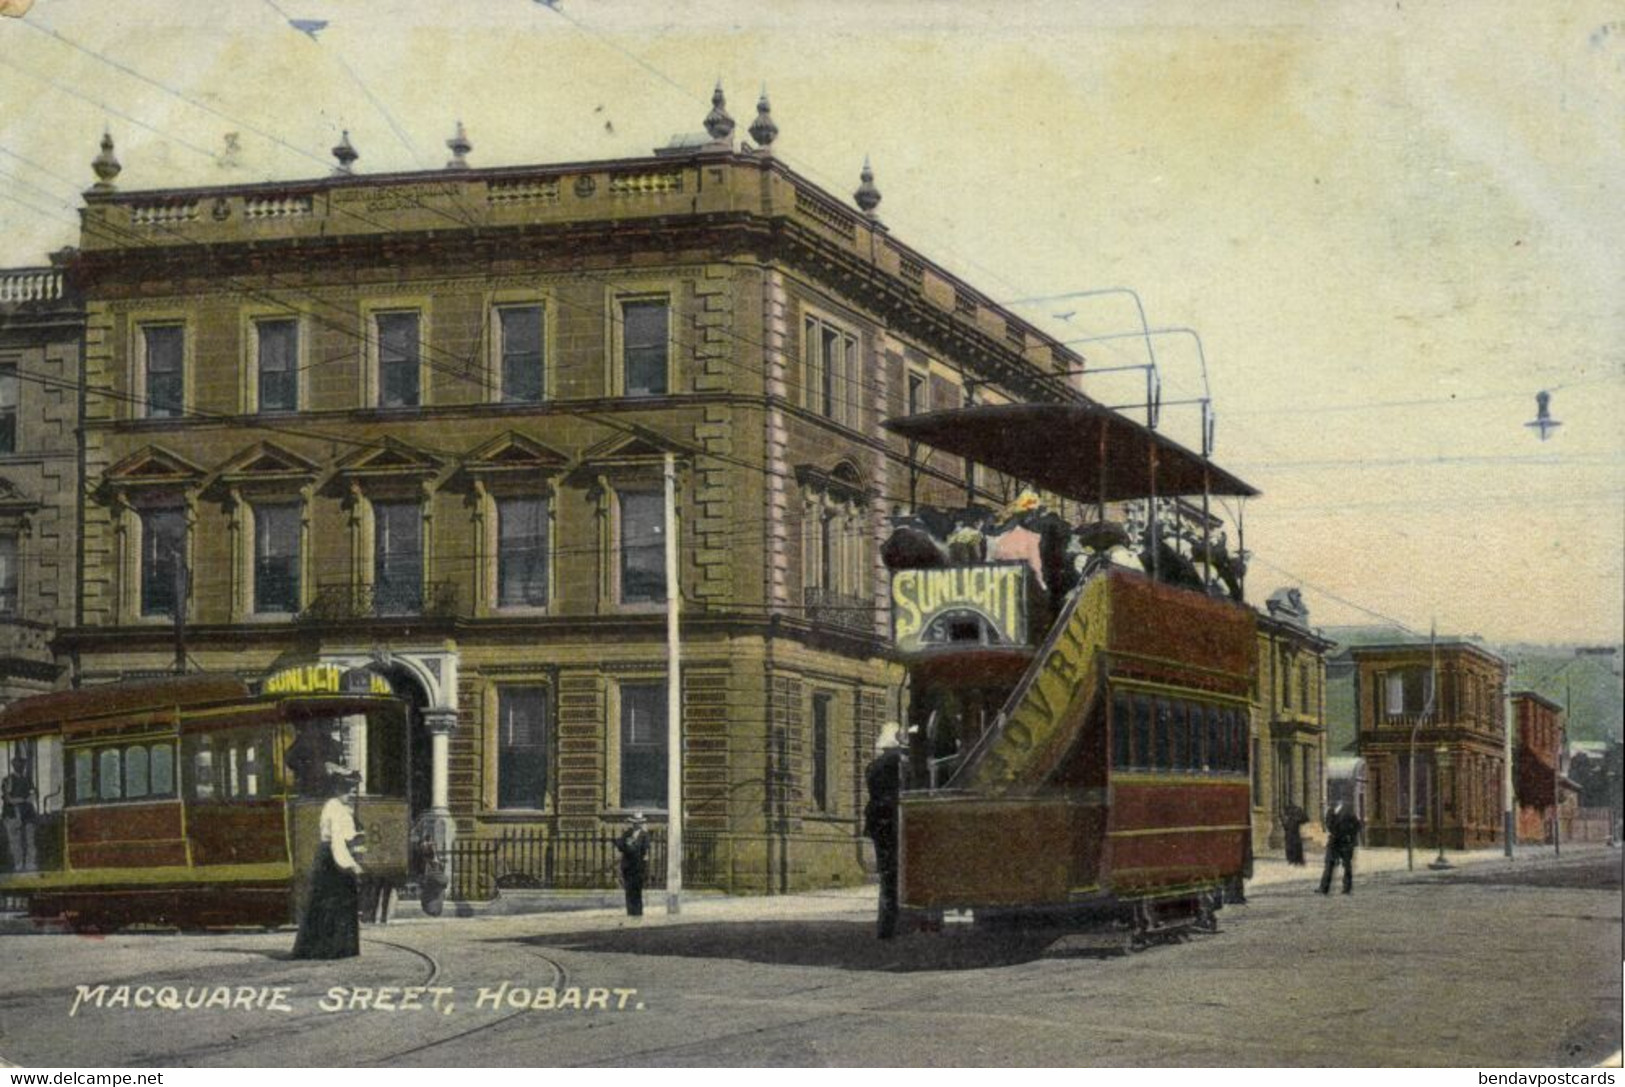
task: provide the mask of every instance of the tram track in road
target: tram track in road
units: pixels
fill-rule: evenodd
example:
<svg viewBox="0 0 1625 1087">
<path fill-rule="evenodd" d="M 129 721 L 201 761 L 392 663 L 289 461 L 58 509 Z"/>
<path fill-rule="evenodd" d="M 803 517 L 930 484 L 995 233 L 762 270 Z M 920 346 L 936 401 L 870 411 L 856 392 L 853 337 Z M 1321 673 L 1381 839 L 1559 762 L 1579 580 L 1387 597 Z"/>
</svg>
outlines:
<svg viewBox="0 0 1625 1087">
<path fill-rule="evenodd" d="M 462 1041 L 474 1036 L 493 1031 L 512 1021 L 531 1014 L 532 1010 L 527 1006 L 461 1031 L 402 1050 L 398 1050 L 362 1063 L 369 1065 L 386 1065 L 406 1057 Z M 565 988 L 569 979 L 568 969 L 556 959 L 535 949 L 530 949 L 531 957 L 539 959 L 548 964 L 553 973 L 551 985 L 555 991 Z M 431 981 L 438 976 L 439 964 L 433 957 L 417 949 L 405 948 L 413 951 L 434 964 Z"/>
<path fill-rule="evenodd" d="M 402 951 L 427 963 L 429 970 L 428 977 L 421 983 L 425 986 L 432 985 L 441 973 L 441 964 L 435 956 L 419 948 L 394 941 L 368 936 L 363 938 L 363 942 L 392 948 Z"/>
</svg>

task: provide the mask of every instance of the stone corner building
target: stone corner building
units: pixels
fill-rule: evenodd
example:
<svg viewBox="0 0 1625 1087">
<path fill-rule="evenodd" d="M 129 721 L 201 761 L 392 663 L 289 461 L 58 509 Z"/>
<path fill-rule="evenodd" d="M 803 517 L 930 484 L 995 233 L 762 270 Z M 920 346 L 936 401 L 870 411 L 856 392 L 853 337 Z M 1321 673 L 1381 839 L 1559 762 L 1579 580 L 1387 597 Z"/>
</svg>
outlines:
<svg viewBox="0 0 1625 1087">
<path fill-rule="evenodd" d="M 919 456 L 879 427 L 884 417 L 967 402 L 1064 399 L 1083 360 L 892 237 L 875 214 L 880 197 L 867 170 L 854 209 L 785 167 L 771 152 L 772 126 L 752 125 L 758 148 L 737 150 L 720 97 L 704 139 L 635 159 L 532 167 L 470 168 L 461 135 L 446 170 L 361 176 L 346 140 L 334 176 L 306 181 L 138 192 L 119 191 L 110 151 L 86 200 L 80 262 L 85 312 L 85 541 L 83 619 L 63 636 L 86 684 L 172 669 L 178 606 L 191 667 L 262 677 L 292 662 L 372 667 L 414 704 L 412 809 L 448 813 L 464 842 L 522 832 L 535 840 L 595 835 L 642 808 L 659 824 L 667 801 L 665 594 L 682 594 L 682 778 L 689 836 L 708 852 L 700 882 L 745 892 L 817 887 L 862 880 L 862 771 L 881 723 L 898 715 L 900 671 L 887 659 L 885 579 L 877 554 L 891 509 L 988 487 L 951 458 Z M 662 466 L 668 451 L 678 456 L 677 525 L 664 523 Z M 678 585 L 668 586 L 661 554 L 667 531 L 680 533 Z"/>
<path fill-rule="evenodd" d="M 57 631 L 75 622 L 77 530 L 79 486 L 77 428 L 80 407 L 79 380 L 83 315 L 63 264 L 71 254 L 58 254 L 52 265 L 0 269 L 0 705 L 53 689 L 66 671 L 52 644 Z M 0 751 L 9 769 L 10 752 Z M 35 762 L 29 750 L 18 753 Z"/>
<path fill-rule="evenodd" d="M 1309 614 L 1298 588 L 1281 588 L 1270 594 L 1257 616 L 1257 662 L 1254 680 L 1254 720 L 1251 751 L 1253 848 L 1259 854 L 1281 851 L 1286 842 L 1281 817 L 1288 803 L 1301 807 L 1311 822 L 1303 827 L 1304 835 L 1316 839 L 1326 806 L 1327 736 L 1326 717 L 1326 653 L 1336 645 L 1309 626 Z"/>
</svg>

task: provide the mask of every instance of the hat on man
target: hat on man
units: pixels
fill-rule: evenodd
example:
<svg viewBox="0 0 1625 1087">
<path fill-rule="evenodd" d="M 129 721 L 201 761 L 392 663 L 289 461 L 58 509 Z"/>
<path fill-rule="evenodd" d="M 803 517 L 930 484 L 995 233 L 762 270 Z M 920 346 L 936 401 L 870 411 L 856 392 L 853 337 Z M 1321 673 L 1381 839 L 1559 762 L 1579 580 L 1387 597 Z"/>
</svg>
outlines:
<svg viewBox="0 0 1625 1087">
<path fill-rule="evenodd" d="M 634 811 L 630 817 L 630 822 L 640 825 L 644 824 L 648 821 L 643 811 Z"/>
</svg>

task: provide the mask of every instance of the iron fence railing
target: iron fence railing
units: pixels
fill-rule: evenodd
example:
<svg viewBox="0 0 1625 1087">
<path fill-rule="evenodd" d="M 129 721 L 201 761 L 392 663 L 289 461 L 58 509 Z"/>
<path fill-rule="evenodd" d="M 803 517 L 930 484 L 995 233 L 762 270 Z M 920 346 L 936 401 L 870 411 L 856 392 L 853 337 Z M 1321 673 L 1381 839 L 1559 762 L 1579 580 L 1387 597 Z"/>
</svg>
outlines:
<svg viewBox="0 0 1625 1087">
<path fill-rule="evenodd" d="M 469 838 L 456 841 L 451 850 L 452 883 L 447 893 L 455 900 L 490 900 L 502 889 L 609 890 L 619 887 L 619 853 L 614 844 L 620 832 L 515 829 L 493 838 Z M 713 832 L 689 831 L 684 834 L 684 884 L 688 887 L 713 889 L 721 886 L 723 877 L 719 836 Z M 667 844 L 664 828 L 652 828 L 647 889 L 665 888 Z"/>
<path fill-rule="evenodd" d="M 876 609 L 874 602 L 871 598 L 836 592 L 818 587 L 806 587 L 804 591 L 804 608 L 807 619 L 812 622 L 863 632 L 872 631 L 875 625 Z"/>
</svg>

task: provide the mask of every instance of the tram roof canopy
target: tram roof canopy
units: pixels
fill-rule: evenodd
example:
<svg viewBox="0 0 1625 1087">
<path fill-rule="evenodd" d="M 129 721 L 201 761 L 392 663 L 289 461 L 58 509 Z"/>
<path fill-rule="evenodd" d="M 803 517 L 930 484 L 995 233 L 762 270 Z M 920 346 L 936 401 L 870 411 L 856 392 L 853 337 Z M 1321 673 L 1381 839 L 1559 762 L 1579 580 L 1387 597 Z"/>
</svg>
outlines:
<svg viewBox="0 0 1625 1087">
<path fill-rule="evenodd" d="M 1147 497 L 1203 494 L 1251 496 L 1259 493 L 1255 488 L 1170 439 L 1105 407 L 1093 403 L 980 405 L 889 419 L 882 425 L 900 436 L 970 460 L 1063 497 L 1086 502 L 1131 500 Z"/>
</svg>

